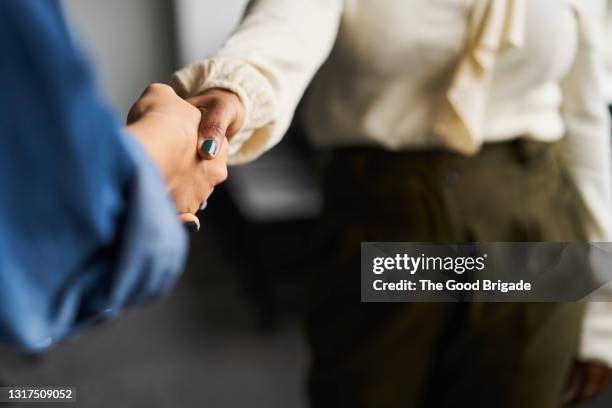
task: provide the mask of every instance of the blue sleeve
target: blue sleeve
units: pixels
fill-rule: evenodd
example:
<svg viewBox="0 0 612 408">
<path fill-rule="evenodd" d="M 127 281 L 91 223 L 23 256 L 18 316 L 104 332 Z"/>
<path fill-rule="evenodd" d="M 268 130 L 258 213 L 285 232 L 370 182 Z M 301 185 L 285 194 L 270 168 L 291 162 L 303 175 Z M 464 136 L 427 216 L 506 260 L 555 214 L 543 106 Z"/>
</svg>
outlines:
<svg viewBox="0 0 612 408">
<path fill-rule="evenodd" d="M 88 67 L 72 43 L 56 0 L 1 0 L 0 5 L 0 182 L 0 341 L 31 351 L 39 351 L 68 336 L 90 322 L 117 315 L 124 307 L 148 302 L 166 291 L 176 280 L 184 263 L 187 241 L 157 170 L 133 138 L 125 134 L 97 94 Z"/>
</svg>

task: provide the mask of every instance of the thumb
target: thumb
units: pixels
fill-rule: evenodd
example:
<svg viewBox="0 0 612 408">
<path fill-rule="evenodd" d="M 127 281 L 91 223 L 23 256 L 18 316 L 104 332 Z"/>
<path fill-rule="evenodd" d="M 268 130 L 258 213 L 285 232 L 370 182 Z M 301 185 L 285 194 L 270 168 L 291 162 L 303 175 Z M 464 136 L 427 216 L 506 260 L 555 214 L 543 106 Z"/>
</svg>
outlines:
<svg viewBox="0 0 612 408">
<path fill-rule="evenodd" d="M 228 129 L 232 123 L 234 119 L 230 110 L 224 109 L 223 105 L 217 105 L 210 108 L 200 108 L 202 115 L 199 127 L 198 136 L 198 150 L 199 156 L 203 159 L 213 159 L 219 151 L 226 137 Z"/>
</svg>

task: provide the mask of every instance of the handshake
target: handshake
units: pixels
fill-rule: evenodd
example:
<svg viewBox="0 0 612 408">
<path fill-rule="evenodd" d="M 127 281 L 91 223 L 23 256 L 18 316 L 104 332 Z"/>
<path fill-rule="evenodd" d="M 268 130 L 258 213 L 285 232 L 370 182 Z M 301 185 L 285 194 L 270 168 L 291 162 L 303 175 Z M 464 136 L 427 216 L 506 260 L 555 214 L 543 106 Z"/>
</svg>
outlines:
<svg viewBox="0 0 612 408">
<path fill-rule="evenodd" d="M 231 92 L 221 89 L 211 89 L 199 95 L 184 100 L 178 96 L 170 86 L 162 84 L 151 84 L 129 111 L 126 128 L 142 145 L 160 171 L 182 221 L 192 229 L 199 229 L 199 221 L 195 215 L 203 206 L 216 185 L 224 181 L 227 177 L 228 142 L 240 129 L 244 121 L 244 108 L 238 96 Z"/>
</svg>

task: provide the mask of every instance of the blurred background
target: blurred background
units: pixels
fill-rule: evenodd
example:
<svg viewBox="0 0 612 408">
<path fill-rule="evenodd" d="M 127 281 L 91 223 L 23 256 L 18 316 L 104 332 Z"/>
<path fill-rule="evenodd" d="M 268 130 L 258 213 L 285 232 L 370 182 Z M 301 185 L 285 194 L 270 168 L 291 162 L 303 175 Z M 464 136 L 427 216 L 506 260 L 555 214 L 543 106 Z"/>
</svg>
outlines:
<svg viewBox="0 0 612 408">
<path fill-rule="evenodd" d="M 304 382 L 308 359 L 307 349 L 300 334 L 300 317 L 303 310 L 302 288 L 308 264 L 314 222 L 322 207 L 313 170 L 312 155 L 301 134 L 299 123 L 294 125 L 280 146 L 255 163 L 230 170 L 229 182 L 215 193 L 202 217 L 202 232 L 192 235 L 191 253 L 186 271 L 177 288 L 165 299 L 152 306 L 130 312 L 118 321 L 103 325 L 41 357 L 31 358 L 0 352 L 0 384 L 30 386 L 78 386 L 78 406 L 91 407 L 269 407 L 296 408 L 305 407 Z M 149 83 L 166 81 L 175 69 L 213 53 L 237 24 L 247 0 L 104 0 L 62 0 L 77 41 L 86 47 L 99 75 L 100 86 L 122 121 L 131 105 Z M 612 391 L 605 396 L 589 407 L 609 407 L 612 402 Z M 612 16 L 608 13 L 610 31 L 608 44 L 612 45 Z M 607 62 L 612 68 L 612 49 L 607 50 Z M 267 249 L 273 247 L 278 256 L 272 257 Z M 612 79 L 609 94 L 612 102 Z"/>
</svg>

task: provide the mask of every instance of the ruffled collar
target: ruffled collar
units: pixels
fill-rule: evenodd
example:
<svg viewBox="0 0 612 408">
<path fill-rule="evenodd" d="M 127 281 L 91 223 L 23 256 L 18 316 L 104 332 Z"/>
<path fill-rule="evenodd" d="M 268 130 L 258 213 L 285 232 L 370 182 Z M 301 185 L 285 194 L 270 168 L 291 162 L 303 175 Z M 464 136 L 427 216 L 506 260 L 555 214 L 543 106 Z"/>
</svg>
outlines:
<svg viewBox="0 0 612 408">
<path fill-rule="evenodd" d="M 499 54 L 507 48 L 519 48 L 523 46 L 525 38 L 526 0 L 476 0 L 469 16 L 469 27 L 466 45 L 439 111 L 434 127 L 434 132 L 444 140 L 444 144 L 452 149 L 468 155 L 478 153 L 483 142 L 483 133 L 484 119 L 494 71 Z"/>
</svg>

